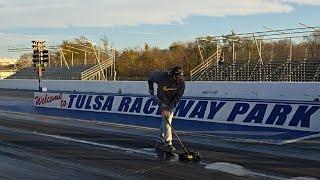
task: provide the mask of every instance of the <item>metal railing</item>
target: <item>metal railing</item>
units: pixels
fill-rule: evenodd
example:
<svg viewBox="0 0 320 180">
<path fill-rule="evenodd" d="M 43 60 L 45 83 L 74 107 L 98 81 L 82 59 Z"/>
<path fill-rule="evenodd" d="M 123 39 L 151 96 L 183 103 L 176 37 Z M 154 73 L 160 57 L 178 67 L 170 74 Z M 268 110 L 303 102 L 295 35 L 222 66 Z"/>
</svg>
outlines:
<svg viewBox="0 0 320 180">
<path fill-rule="evenodd" d="M 4 70 L 0 70 L 0 79 L 4 79 L 12 75 L 13 75 L 19 71 L 27 68 L 31 66 L 31 61 L 25 61 L 23 62 L 22 62 L 17 65 L 15 64 L 13 68 Z"/>
<path fill-rule="evenodd" d="M 19 64 L 12 69 L 15 71 L 19 71 L 29 67 L 32 65 L 31 61 L 25 61 Z"/>
<path fill-rule="evenodd" d="M 215 61 L 216 63 L 217 55 L 220 52 L 216 52 L 216 53 L 212 55 L 202 62 L 197 66 L 190 71 L 190 76 L 191 80 L 198 79 L 196 78 L 202 74 L 200 73 L 203 73 L 205 71 L 214 64 Z"/>
<path fill-rule="evenodd" d="M 94 66 L 86 70 L 81 73 L 81 79 L 84 80 L 103 80 L 102 78 L 104 77 L 102 73 L 105 75 L 107 74 L 107 68 L 111 68 L 114 64 L 113 58 L 108 58 L 110 59 L 105 60 Z M 108 78 L 107 76 L 106 78 Z"/>
</svg>

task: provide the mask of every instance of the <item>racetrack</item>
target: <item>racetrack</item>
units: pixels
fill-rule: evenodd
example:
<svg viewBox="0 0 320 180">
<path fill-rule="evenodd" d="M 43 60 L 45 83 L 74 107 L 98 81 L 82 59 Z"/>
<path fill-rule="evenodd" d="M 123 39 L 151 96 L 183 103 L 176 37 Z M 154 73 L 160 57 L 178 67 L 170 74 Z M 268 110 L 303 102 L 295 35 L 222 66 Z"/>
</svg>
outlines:
<svg viewBox="0 0 320 180">
<path fill-rule="evenodd" d="M 157 133 L 156 129 L 136 127 L 81 119 L 76 119 L 57 116 L 48 116 L 42 112 L 38 114 L 36 109 L 32 107 L 33 93 L 29 91 L 0 90 L 0 179 L 7 179 L 288 179 L 300 177 L 320 178 L 320 138 L 314 138 L 280 146 L 268 144 L 242 141 L 201 134 L 182 134 L 182 138 L 190 148 L 200 150 L 203 157 L 202 163 L 185 163 L 179 162 L 174 158 L 167 159 L 160 154 L 156 153 L 154 149 L 154 138 Z"/>
</svg>

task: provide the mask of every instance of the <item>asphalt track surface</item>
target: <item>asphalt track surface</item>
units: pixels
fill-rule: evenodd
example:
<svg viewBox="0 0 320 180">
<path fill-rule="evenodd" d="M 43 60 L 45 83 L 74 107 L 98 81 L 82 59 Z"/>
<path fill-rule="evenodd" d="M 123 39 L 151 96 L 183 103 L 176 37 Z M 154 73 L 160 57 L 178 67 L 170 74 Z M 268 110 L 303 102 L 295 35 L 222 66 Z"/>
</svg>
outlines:
<svg viewBox="0 0 320 180">
<path fill-rule="evenodd" d="M 156 129 L 128 126 L 102 122 L 98 122 L 28 113 L 5 109 L 0 108 L 0 179 L 320 179 L 320 142 L 319 138 L 310 139 L 280 146 L 268 144 L 241 141 L 232 139 L 195 134 L 179 133 L 188 147 L 200 150 L 203 157 L 202 163 L 185 163 L 177 161 L 177 157 L 167 157 L 163 154 L 155 152 L 154 145 L 154 139 L 157 133 Z M 5 90 L 0 90 L 0 102 L 8 102 L 13 99 L 21 101 L 33 101 L 33 92 Z M 176 140 L 174 144 L 178 147 Z"/>
</svg>

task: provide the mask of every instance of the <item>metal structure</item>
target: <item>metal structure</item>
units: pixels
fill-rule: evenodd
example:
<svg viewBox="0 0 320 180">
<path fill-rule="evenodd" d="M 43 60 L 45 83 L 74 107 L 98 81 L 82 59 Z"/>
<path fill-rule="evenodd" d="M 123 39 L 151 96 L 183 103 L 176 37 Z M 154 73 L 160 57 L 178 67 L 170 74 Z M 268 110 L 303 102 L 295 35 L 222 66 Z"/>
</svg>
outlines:
<svg viewBox="0 0 320 180">
<path fill-rule="evenodd" d="M 46 49 L 50 50 L 48 57 L 48 66 L 52 66 L 49 72 L 46 72 L 47 78 L 53 79 L 56 74 L 58 79 L 70 79 L 93 80 L 111 80 L 115 81 L 116 79 L 115 53 L 115 49 L 111 49 L 92 42 L 86 40 L 83 44 L 75 44 L 55 46 L 47 46 Z M 31 60 L 21 63 L 21 61 L 18 69 L 18 67 L 11 71 L 14 73 L 18 72 L 22 70 L 27 71 L 21 73 L 23 77 L 11 77 L 14 78 L 32 78 L 28 68 L 32 65 Z M 35 49 L 31 48 L 23 47 L 21 48 L 12 48 L 8 49 L 8 52 L 31 52 Z M 88 63 L 88 55 L 93 55 L 95 64 Z M 84 55 L 83 62 L 75 57 L 83 53 Z M 69 77 L 59 77 L 63 74 L 65 76 L 71 76 Z M 56 58 L 52 58 L 51 55 L 56 55 Z M 59 73 L 59 67 L 63 72 Z M 78 72 L 78 75 L 74 74 Z"/>
<path fill-rule="evenodd" d="M 33 57 L 32 62 L 33 60 L 34 69 L 37 73 L 38 77 L 39 89 L 40 93 L 42 90 L 41 84 L 42 72 L 46 69 L 48 61 L 48 50 L 45 49 L 45 41 L 32 41 Z"/>
<path fill-rule="evenodd" d="M 319 27 L 312 27 L 300 23 L 303 27 L 287 29 L 281 29 L 277 30 L 268 28 L 265 28 L 269 30 L 258 32 L 243 33 L 239 34 L 233 33 L 229 35 L 221 36 L 213 36 L 197 37 L 196 40 L 200 57 L 202 61 L 200 64 L 190 71 L 191 80 L 196 81 L 290 81 L 320 81 L 320 59 L 313 59 L 308 56 L 308 47 L 305 48 L 303 58 L 299 57 L 294 57 L 293 52 L 294 54 L 293 46 L 303 42 L 306 38 L 320 36 L 320 32 Z M 235 46 L 245 42 L 251 42 L 255 48 L 255 52 L 248 49 L 248 54 L 245 60 L 238 60 Z M 275 55 L 274 42 L 285 41 L 288 45 L 287 57 L 282 59 L 275 59 Z M 211 48 L 215 46 L 215 50 L 210 54 L 206 58 L 204 54 L 204 44 L 211 44 Z M 271 44 L 271 48 L 268 53 L 263 50 L 264 44 L 268 42 Z M 232 57 L 226 58 L 225 55 L 224 48 L 229 48 Z M 252 55 L 254 52 L 256 55 L 255 60 Z M 270 54 L 267 60 L 266 58 L 266 54 Z"/>
<path fill-rule="evenodd" d="M 116 81 L 115 61 L 115 50 L 113 49 L 112 48 L 109 52 L 109 58 L 105 60 L 102 60 L 98 59 L 98 64 L 81 73 L 81 79 L 84 80 L 111 80 Z"/>
</svg>

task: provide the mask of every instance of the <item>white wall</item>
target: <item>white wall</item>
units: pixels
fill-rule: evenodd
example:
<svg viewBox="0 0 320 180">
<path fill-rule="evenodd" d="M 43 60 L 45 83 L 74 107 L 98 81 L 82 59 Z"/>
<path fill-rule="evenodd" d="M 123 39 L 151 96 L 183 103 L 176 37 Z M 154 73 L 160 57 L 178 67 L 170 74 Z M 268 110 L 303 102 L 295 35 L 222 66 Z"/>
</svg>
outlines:
<svg viewBox="0 0 320 180">
<path fill-rule="evenodd" d="M 305 83 L 301 82 L 297 83 L 279 82 L 211 82 L 198 82 L 186 82 L 186 87 L 185 96 L 213 97 L 234 98 L 268 99 L 289 100 L 301 100 L 312 101 L 316 98 L 320 98 L 320 83 Z M 65 91 L 88 92 L 111 93 L 118 93 L 120 88 L 123 94 L 147 94 L 147 82 L 141 81 L 120 81 L 116 82 L 110 81 L 90 81 L 66 80 L 68 81 L 60 80 L 44 80 L 42 83 L 42 87 L 47 87 L 49 91 Z M 0 80 L 0 88 L 11 89 L 38 90 L 38 80 Z"/>
</svg>

